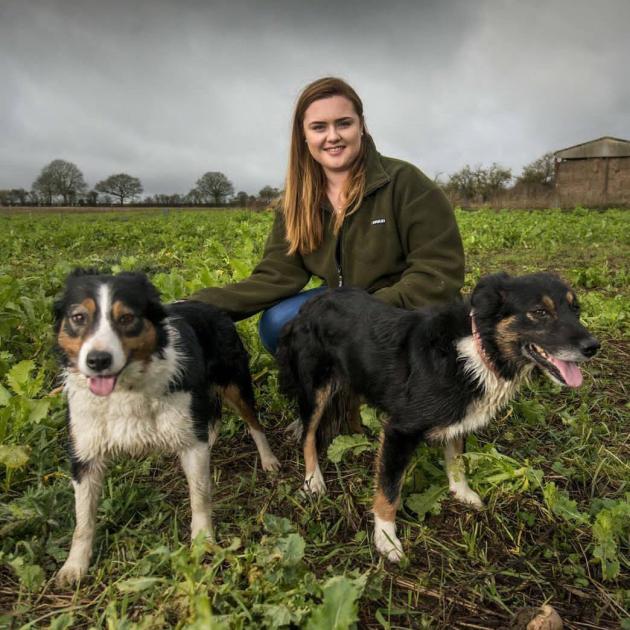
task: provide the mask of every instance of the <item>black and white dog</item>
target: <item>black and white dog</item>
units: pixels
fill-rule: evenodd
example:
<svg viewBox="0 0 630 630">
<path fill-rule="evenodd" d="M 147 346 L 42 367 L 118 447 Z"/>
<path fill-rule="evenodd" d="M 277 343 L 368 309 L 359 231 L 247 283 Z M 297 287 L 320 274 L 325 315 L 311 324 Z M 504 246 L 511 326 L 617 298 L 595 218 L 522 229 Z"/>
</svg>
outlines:
<svg viewBox="0 0 630 630">
<path fill-rule="evenodd" d="M 144 274 L 124 272 L 114 276 L 78 269 L 68 277 L 64 295 L 55 305 L 55 327 L 57 343 L 65 370 L 65 389 L 68 397 L 70 453 L 75 494 L 76 524 L 69 556 L 57 577 L 59 583 L 77 581 L 87 572 L 95 529 L 95 517 L 107 460 L 118 452 L 137 456 L 148 451 L 164 451 L 177 453 L 188 482 L 192 515 L 192 538 L 201 532 L 212 535 L 210 511 L 210 462 L 209 449 L 217 435 L 222 399 L 231 404 L 245 420 L 256 443 L 264 470 L 276 470 L 280 465 L 270 448 L 257 417 L 247 354 L 231 320 L 217 308 L 193 300 L 162 306 L 157 291 Z"/>
<path fill-rule="evenodd" d="M 379 552 L 395 563 L 403 556 L 401 543 L 396 536 L 395 519 L 403 476 L 414 450 L 422 439 L 444 443 L 445 462 L 450 489 L 458 500 L 479 508 L 483 502 L 468 485 L 460 456 L 464 449 L 464 436 L 486 425 L 500 408 L 508 402 L 535 366 L 559 384 L 577 388 L 583 380 L 577 363 L 594 356 L 600 345 L 579 321 L 579 304 L 573 291 L 557 277 L 543 273 L 517 277 L 500 274 L 482 277 L 468 303 L 460 302 L 441 307 L 407 311 L 387 305 L 357 289 L 334 289 L 310 300 L 282 332 L 278 354 L 281 388 L 297 401 L 304 430 L 305 490 L 314 493 L 325 492 L 325 484 L 318 462 L 317 447 L 323 445 L 322 436 L 334 434 L 341 418 L 332 418 L 342 396 L 356 402 L 351 414 L 357 427 L 357 401 L 361 398 L 390 416 L 382 432 L 375 473 L 374 542 Z"/>
</svg>

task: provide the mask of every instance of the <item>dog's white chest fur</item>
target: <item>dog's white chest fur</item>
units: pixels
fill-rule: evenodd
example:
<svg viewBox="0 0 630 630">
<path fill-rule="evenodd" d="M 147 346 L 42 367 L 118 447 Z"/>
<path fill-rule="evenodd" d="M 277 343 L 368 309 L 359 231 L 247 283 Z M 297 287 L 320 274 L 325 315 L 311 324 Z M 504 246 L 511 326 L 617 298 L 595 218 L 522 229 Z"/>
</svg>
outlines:
<svg viewBox="0 0 630 630">
<path fill-rule="evenodd" d="M 509 381 L 498 377 L 486 364 L 480 356 L 472 336 L 468 336 L 458 341 L 457 346 L 458 355 L 465 363 L 464 369 L 482 385 L 484 394 L 469 405 L 464 416 L 461 421 L 445 428 L 431 432 L 433 437 L 448 441 L 454 438 L 474 432 L 488 424 L 499 410 L 511 400 L 519 387 L 532 369 L 527 369 L 517 378 Z"/>
<path fill-rule="evenodd" d="M 190 447 L 195 441 L 191 410 L 191 393 L 183 391 L 168 393 L 168 382 L 177 370 L 177 354 L 172 345 L 166 348 L 165 359 L 154 359 L 145 366 L 130 364 L 121 376 L 113 393 L 103 398 L 92 394 L 87 385 L 87 379 L 80 374 L 72 372 L 67 374 L 66 384 L 70 414 L 70 428 L 76 457 L 83 462 L 121 452 L 138 455 L 151 450 L 180 451 Z"/>
</svg>

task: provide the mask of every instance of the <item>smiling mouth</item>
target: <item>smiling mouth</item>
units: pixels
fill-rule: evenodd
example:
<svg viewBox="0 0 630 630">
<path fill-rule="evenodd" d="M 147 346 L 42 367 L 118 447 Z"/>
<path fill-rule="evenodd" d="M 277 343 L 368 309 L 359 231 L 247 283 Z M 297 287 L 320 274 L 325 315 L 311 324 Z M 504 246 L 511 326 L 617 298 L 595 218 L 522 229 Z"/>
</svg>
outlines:
<svg viewBox="0 0 630 630">
<path fill-rule="evenodd" d="M 582 383 L 583 377 L 580 369 L 575 362 L 561 360 L 551 355 L 538 345 L 534 344 L 528 344 L 524 348 L 526 354 L 542 369 L 558 381 L 570 387 L 579 387 Z"/>
<path fill-rule="evenodd" d="M 331 154 L 335 155 L 341 153 L 345 148 L 345 146 L 334 146 L 336 147 L 331 147 L 324 150 Z"/>
</svg>

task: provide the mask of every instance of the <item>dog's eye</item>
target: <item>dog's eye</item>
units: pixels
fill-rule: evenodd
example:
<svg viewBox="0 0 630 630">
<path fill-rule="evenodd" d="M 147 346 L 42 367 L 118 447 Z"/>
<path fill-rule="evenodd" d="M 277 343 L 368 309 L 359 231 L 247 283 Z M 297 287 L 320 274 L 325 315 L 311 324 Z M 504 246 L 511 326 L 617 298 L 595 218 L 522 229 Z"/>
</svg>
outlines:
<svg viewBox="0 0 630 630">
<path fill-rule="evenodd" d="M 86 318 L 85 314 L 81 313 L 76 313 L 70 316 L 70 318 L 73 323 L 77 325 L 83 325 L 85 322 Z"/>
<path fill-rule="evenodd" d="M 549 314 L 547 310 L 543 308 L 537 308 L 539 309 L 535 309 L 532 313 L 538 318 L 544 318 L 548 317 Z"/>
<path fill-rule="evenodd" d="M 123 326 L 126 326 L 130 324 L 135 320 L 135 316 L 130 313 L 126 313 L 121 315 L 118 319 L 118 323 Z"/>
</svg>

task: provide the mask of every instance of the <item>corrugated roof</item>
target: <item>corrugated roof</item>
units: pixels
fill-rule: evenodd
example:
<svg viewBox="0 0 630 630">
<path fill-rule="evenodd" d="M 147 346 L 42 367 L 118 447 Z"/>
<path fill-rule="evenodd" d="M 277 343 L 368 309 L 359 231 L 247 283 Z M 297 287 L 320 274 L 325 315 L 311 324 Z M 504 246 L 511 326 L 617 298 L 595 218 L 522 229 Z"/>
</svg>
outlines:
<svg viewBox="0 0 630 630">
<path fill-rule="evenodd" d="M 579 144 L 559 150 L 554 153 L 555 157 L 559 159 L 577 159 L 590 158 L 613 157 L 625 157 L 630 156 L 630 141 L 609 136 L 605 136 L 594 140 Z"/>
</svg>

